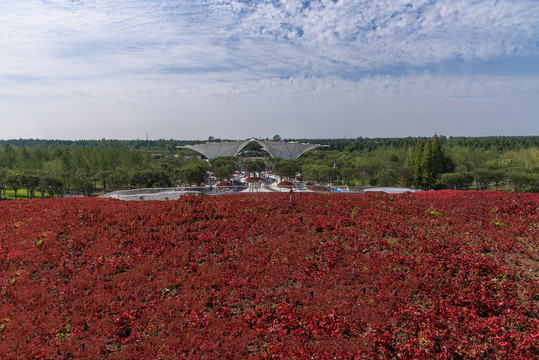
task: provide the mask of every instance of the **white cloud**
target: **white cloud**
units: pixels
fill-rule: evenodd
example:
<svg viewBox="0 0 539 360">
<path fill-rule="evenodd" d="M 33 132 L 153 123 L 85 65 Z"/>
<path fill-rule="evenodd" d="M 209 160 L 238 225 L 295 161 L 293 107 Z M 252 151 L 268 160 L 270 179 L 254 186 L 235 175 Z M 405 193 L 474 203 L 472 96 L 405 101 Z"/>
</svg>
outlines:
<svg viewBox="0 0 539 360">
<path fill-rule="evenodd" d="M 253 2 L 235 1 L 182 2 L 168 1 L 152 2 L 129 0 L 119 2 L 97 1 L 92 2 L 9 0 L 0 4 L 0 20 L 4 25 L 0 31 L 0 43 L 6 54 L 1 57 L 2 73 L 19 73 L 42 76 L 44 72 L 61 75 L 63 71 L 106 77 L 115 72 L 132 71 L 152 72 L 172 67 L 201 72 L 223 65 L 221 72 L 242 70 L 259 77 L 301 74 L 309 75 L 338 74 L 344 66 L 350 70 L 365 71 L 400 65 L 416 66 L 456 59 L 489 59 L 517 54 L 537 56 L 539 51 L 536 41 L 539 31 L 539 4 L 534 1 L 498 1 L 496 6 L 492 1 L 364 1 L 311 1 L 306 8 L 304 1 L 289 0 L 280 2 L 260 1 Z M 69 62 L 71 57 L 86 65 L 82 72 Z"/>
<path fill-rule="evenodd" d="M 249 127 L 257 116 L 272 124 L 271 115 L 284 120 L 283 124 L 294 125 L 293 119 L 333 121 L 344 128 L 357 129 L 358 113 L 367 118 L 381 117 L 389 125 L 401 109 L 412 118 L 422 118 L 435 113 L 434 104 L 451 114 L 451 104 L 464 104 L 460 115 L 479 114 L 480 109 L 490 114 L 490 108 L 499 109 L 499 116 L 508 114 L 508 99 L 520 104 L 523 118 L 531 118 L 536 101 L 521 102 L 538 93 L 538 68 L 528 65 L 539 58 L 539 2 L 531 0 L 453 0 L 392 0 L 246 1 L 234 0 L 174 1 L 170 0 L 70 1 L 3 0 L 0 5 L 0 117 L 5 118 L 35 119 L 41 115 L 38 109 L 51 115 L 49 121 L 64 121 L 65 128 L 72 129 L 68 118 L 106 118 L 110 127 L 123 128 L 125 117 L 139 120 L 144 127 L 144 119 L 160 113 L 164 120 L 152 120 L 157 124 L 173 124 L 177 113 L 209 124 L 219 118 Z M 298 121 L 297 129 L 305 128 L 305 123 Z M 529 68 L 519 69 L 525 59 Z M 34 126 L 42 132 L 48 126 Z M 520 75 L 512 74 L 518 67 Z"/>
</svg>

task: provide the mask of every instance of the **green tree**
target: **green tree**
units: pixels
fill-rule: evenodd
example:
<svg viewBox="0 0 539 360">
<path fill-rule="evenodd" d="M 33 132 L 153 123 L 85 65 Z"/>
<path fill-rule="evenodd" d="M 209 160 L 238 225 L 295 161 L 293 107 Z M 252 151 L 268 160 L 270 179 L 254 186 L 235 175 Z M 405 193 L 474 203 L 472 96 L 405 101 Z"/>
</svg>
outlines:
<svg viewBox="0 0 539 360">
<path fill-rule="evenodd" d="M 421 186 L 423 170 L 422 169 L 422 156 L 425 143 L 423 142 L 418 142 L 412 146 L 410 153 L 410 159 L 409 163 L 412 170 L 413 179 L 416 186 Z"/>
<path fill-rule="evenodd" d="M 260 176 L 260 173 L 264 171 L 266 166 L 264 161 L 261 159 L 248 159 L 243 162 L 244 171 L 245 170 L 249 175 L 252 173 L 256 176 Z"/>
<path fill-rule="evenodd" d="M 63 186 L 67 185 L 69 177 L 68 171 L 65 167 L 64 162 L 59 158 L 52 159 L 54 160 L 46 161 L 43 165 L 43 176 L 49 179 L 53 178 L 58 180 Z"/>
<path fill-rule="evenodd" d="M 526 171 L 522 169 L 518 169 L 512 172 L 511 181 L 512 189 L 519 191 L 530 191 L 535 192 L 539 191 L 539 172 L 537 168 L 535 168 L 535 171 Z"/>
<path fill-rule="evenodd" d="M 55 196 L 60 197 L 63 193 L 64 186 L 63 181 L 59 179 L 54 177 L 45 175 L 40 178 L 40 183 L 38 189 L 41 193 L 43 198 L 47 192 L 51 198 Z"/>
<path fill-rule="evenodd" d="M 374 170 L 366 159 L 362 157 L 357 157 L 354 161 L 354 166 L 357 170 L 356 174 L 356 178 L 360 185 L 369 185 L 374 177 Z"/>
<path fill-rule="evenodd" d="M 479 168 L 472 172 L 474 178 L 477 186 L 480 189 L 485 190 L 489 188 L 491 184 L 496 184 L 496 186 L 504 181 L 505 176 L 501 170 L 489 168 Z"/>
<path fill-rule="evenodd" d="M 279 177 L 288 179 L 289 180 L 295 177 L 299 173 L 300 169 L 300 165 L 297 159 L 290 159 L 274 158 L 274 163 L 273 167 L 275 171 Z"/>
<path fill-rule="evenodd" d="M 21 172 L 17 170 L 8 169 L 6 176 L 6 182 L 9 187 L 14 191 L 15 199 L 17 199 L 18 195 L 18 190 L 22 188 L 23 184 L 23 176 Z"/>
<path fill-rule="evenodd" d="M 27 189 L 28 194 L 30 198 L 34 198 L 35 196 L 35 191 L 39 186 L 40 178 L 38 174 L 32 171 L 27 171 L 29 172 L 24 173 L 22 179 L 22 186 Z"/>
<path fill-rule="evenodd" d="M 1 197 L 4 198 L 6 197 L 5 190 L 6 192 L 7 184 L 7 169 L 3 168 L 0 168 L 0 187 Z"/>
<path fill-rule="evenodd" d="M 126 188 L 128 186 L 129 182 L 129 178 L 128 171 L 126 168 L 120 167 L 112 171 L 111 172 L 107 179 L 108 179 L 108 183 L 112 186 L 114 190 L 118 190 L 122 188 Z"/>
<path fill-rule="evenodd" d="M 446 189 L 459 189 L 464 190 L 468 189 L 472 184 L 474 180 L 473 174 L 469 172 L 454 172 L 452 173 L 445 173 L 440 176 L 439 182 L 440 186 Z"/>
<path fill-rule="evenodd" d="M 103 189 L 103 192 L 106 193 L 107 191 L 107 186 L 112 175 L 113 171 L 104 169 L 100 169 L 92 178 L 95 182 L 100 181 L 102 185 Z M 94 184 L 95 188 L 96 187 L 98 185 Z"/>
<path fill-rule="evenodd" d="M 186 161 L 184 165 L 179 169 L 180 180 L 184 183 L 190 184 L 194 182 L 198 184 L 204 182 L 206 178 L 209 167 L 208 163 L 204 160 L 193 158 Z"/>
<path fill-rule="evenodd" d="M 9 143 L 5 143 L 0 154 L 0 167 L 8 168 L 9 169 L 13 169 L 16 164 L 17 156 L 17 154 L 14 148 Z"/>
<path fill-rule="evenodd" d="M 377 172 L 374 178 L 374 185 L 381 186 L 393 186 L 397 185 L 397 174 L 396 170 L 390 167 L 386 167 Z"/>
<path fill-rule="evenodd" d="M 72 184 L 74 189 L 78 194 L 82 193 L 86 196 L 90 196 L 94 189 L 94 184 L 82 170 L 79 170 L 72 178 Z"/>
<path fill-rule="evenodd" d="M 133 186 L 138 187 L 146 188 L 157 187 L 166 187 L 171 186 L 171 182 L 166 171 L 163 170 L 156 167 L 152 168 L 136 169 L 131 172 L 131 177 L 130 181 Z"/>
<path fill-rule="evenodd" d="M 6 197 L 7 181 L 7 169 L 3 168 L 0 168 L 0 191 L 3 199 L 4 198 Z"/>
<path fill-rule="evenodd" d="M 352 185 L 354 184 L 354 181 L 356 177 L 356 170 L 352 164 L 352 163 L 348 164 L 347 165 L 347 166 L 340 167 L 339 170 L 338 174 L 339 178 L 343 180 L 345 184 Z"/>
<path fill-rule="evenodd" d="M 310 163 L 304 164 L 301 168 L 301 172 L 303 179 L 314 182 L 323 183 L 327 183 L 331 182 L 333 168 L 326 164 L 322 163 Z"/>
<path fill-rule="evenodd" d="M 444 167 L 444 160 L 442 152 L 438 137 L 435 135 L 434 137 L 427 141 L 423 149 L 421 160 L 421 184 L 424 189 L 429 188 L 433 188 L 438 178 L 442 174 Z"/>
<path fill-rule="evenodd" d="M 226 157 L 218 157 L 210 160 L 210 164 L 211 170 L 216 177 L 221 181 L 228 179 L 233 176 L 236 170 L 237 163 L 238 159 L 235 157 L 228 156 Z"/>
<path fill-rule="evenodd" d="M 453 166 L 450 160 L 442 153 L 440 141 L 436 134 L 432 138 L 423 143 L 417 143 L 412 147 L 410 163 L 413 170 L 413 176 L 416 185 L 424 189 L 429 189 L 435 186 L 441 174 L 451 170 Z"/>
</svg>

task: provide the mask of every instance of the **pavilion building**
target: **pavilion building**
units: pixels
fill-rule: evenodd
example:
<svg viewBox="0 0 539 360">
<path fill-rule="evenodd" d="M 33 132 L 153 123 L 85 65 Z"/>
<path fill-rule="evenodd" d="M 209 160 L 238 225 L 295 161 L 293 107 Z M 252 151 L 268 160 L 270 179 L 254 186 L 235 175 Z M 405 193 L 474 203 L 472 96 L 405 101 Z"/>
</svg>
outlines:
<svg viewBox="0 0 539 360">
<path fill-rule="evenodd" d="M 312 149 L 325 146 L 326 145 L 318 145 L 295 142 L 265 141 L 250 139 L 252 140 L 240 141 L 216 142 L 209 142 L 202 144 L 179 146 L 176 148 L 183 148 L 193 150 L 203 155 L 210 160 L 222 156 L 235 156 L 246 146 L 252 141 L 256 141 L 271 157 L 280 157 L 286 159 L 292 159 L 297 158 L 306 152 Z"/>
</svg>

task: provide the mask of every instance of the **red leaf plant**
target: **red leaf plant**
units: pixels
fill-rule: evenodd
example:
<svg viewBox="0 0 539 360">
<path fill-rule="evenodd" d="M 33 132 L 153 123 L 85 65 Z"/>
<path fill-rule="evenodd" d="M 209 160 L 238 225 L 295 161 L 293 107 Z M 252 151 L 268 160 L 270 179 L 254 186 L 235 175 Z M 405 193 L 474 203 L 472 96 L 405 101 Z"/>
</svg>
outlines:
<svg viewBox="0 0 539 360">
<path fill-rule="evenodd" d="M 442 191 L 395 195 L 372 193 L 363 195 L 343 194 L 295 194 L 291 205 L 288 193 L 261 193 L 230 196 L 185 196 L 174 202 L 125 202 L 108 199 L 53 199 L 0 202 L 0 351 L 4 358 L 45 359 L 79 359 L 200 358 L 213 359 L 264 358 L 355 359 L 359 358 L 418 359 L 530 359 L 538 355 L 539 194 Z"/>
</svg>

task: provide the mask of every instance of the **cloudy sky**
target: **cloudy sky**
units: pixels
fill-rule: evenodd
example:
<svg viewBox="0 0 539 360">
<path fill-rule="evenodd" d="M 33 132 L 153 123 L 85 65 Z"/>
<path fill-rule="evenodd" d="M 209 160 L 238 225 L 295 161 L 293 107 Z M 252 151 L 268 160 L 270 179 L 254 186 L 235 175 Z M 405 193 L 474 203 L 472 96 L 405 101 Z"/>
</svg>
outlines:
<svg viewBox="0 0 539 360">
<path fill-rule="evenodd" d="M 313 138 L 430 136 L 436 133 L 448 136 L 539 135 L 539 1 L 535 0 L 234 0 L 0 0 L 0 138 L 115 139 L 206 139 L 210 136 L 232 139 L 256 137 Z"/>
</svg>

